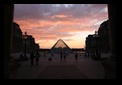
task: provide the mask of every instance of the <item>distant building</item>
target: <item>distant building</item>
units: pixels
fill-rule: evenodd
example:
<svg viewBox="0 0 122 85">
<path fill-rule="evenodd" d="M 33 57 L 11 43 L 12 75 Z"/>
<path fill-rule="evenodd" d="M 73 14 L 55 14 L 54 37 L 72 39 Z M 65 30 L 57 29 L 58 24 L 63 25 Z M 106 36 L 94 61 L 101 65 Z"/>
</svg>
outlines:
<svg viewBox="0 0 122 85">
<path fill-rule="evenodd" d="M 39 50 L 40 48 L 39 44 L 35 43 L 35 50 Z"/>
<path fill-rule="evenodd" d="M 26 50 L 29 54 L 30 52 L 35 50 L 35 40 L 32 35 L 28 35 L 26 41 Z"/>
<path fill-rule="evenodd" d="M 99 34 L 98 43 L 98 49 L 100 52 L 107 53 L 110 51 L 110 47 L 109 38 L 109 31 L 108 20 L 106 21 L 104 21 L 100 26 L 98 30 L 98 36 Z"/>
<path fill-rule="evenodd" d="M 23 36 L 23 45 L 24 47 L 23 54 L 26 48 L 26 52 L 29 53 L 36 50 L 39 50 L 40 47 L 39 46 L 36 42 L 35 44 L 35 38 L 31 35 L 26 34 L 27 37 L 26 39 L 26 43 L 24 37 L 25 35 L 25 34 L 21 36 Z M 27 33 L 27 32 L 26 31 L 26 33 Z M 25 47 L 25 45 L 26 45 L 26 46 Z"/>
<path fill-rule="evenodd" d="M 13 31 L 12 36 L 12 53 L 22 52 L 23 48 L 23 43 L 22 36 L 22 32 L 19 26 L 16 22 L 13 22 L 13 29 L 12 33 Z"/>
<path fill-rule="evenodd" d="M 73 53 L 84 53 L 85 51 L 85 49 L 83 48 L 72 48 Z"/>
<path fill-rule="evenodd" d="M 85 48 L 86 52 L 95 52 L 96 48 L 96 43 L 94 35 L 88 35 L 88 37 L 86 37 L 86 42 L 85 40 L 86 47 Z"/>
<path fill-rule="evenodd" d="M 90 35 L 89 34 L 87 38 L 86 36 L 86 42 L 85 40 L 86 48 L 85 46 L 86 52 L 95 52 L 96 48 L 97 48 L 98 51 L 102 53 L 109 53 L 110 49 L 109 37 L 109 33 L 108 20 L 106 21 L 104 21 L 100 26 L 98 30 L 97 41 L 96 38 L 93 36 L 96 34 Z"/>
</svg>

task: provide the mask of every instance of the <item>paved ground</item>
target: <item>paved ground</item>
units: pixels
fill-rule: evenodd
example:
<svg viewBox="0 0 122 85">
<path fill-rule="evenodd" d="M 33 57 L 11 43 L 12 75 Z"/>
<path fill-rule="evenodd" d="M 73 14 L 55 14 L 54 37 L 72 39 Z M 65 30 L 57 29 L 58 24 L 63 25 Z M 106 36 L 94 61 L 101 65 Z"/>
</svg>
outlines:
<svg viewBox="0 0 122 85">
<path fill-rule="evenodd" d="M 39 65 L 37 67 L 36 65 L 32 66 L 30 64 L 30 60 L 23 62 L 21 62 L 21 66 L 16 71 L 11 74 L 11 79 L 104 79 L 105 77 L 105 73 L 104 68 L 100 61 L 94 61 L 91 59 L 86 59 L 83 55 L 79 55 L 78 60 L 79 61 L 75 61 L 74 54 L 73 56 L 72 54 L 67 56 L 66 61 L 61 61 L 59 55 L 55 55 L 51 58 L 53 59 L 52 61 L 48 61 L 48 57 L 51 55 L 47 55 L 46 57 L 41 56 L 39 61 Z"/>
<path fill-rule="evenodd" d="M 39 75 L 38 77 L 37 75 L 37 79 L 87 79 L 87 78 L 76 66 L 72 65 L 50 65 L 46 67 Z"/>
</svg>

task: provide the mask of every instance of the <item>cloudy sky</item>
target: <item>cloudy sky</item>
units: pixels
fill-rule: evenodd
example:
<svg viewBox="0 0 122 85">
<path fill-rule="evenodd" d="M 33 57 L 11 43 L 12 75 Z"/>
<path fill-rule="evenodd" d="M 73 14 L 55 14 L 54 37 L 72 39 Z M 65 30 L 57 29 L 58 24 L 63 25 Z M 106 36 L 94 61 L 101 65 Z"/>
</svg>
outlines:
<svg viewBox="0 0 122 85">
<path fill-rule="evenodd" d="M 108 19 L 107 10 L 107 4 L 15 4 L 14 18 L 14 22 L 18 23 L 19 24 L 22 31 L 23 32 L 27 31 L 28 35 L 32 35 L 35 39 L 36 43 L 39 43 L 41 49 L 42 48 L 51 48 L 56 42 L 60 38 L 64 40 L 70 48 L 84 48 L 85 46 L 85 41 L 86 37 L 90 34 L 94 34 L 94 31 L 97 30 L 102 22 Z"/>
</svg>

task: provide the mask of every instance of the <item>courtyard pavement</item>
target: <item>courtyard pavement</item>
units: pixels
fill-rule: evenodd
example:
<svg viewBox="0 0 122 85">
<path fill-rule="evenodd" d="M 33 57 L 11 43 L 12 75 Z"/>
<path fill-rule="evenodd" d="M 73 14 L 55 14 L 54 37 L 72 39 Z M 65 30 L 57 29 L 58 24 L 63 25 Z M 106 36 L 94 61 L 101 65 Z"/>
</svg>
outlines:
<svg viewBox="0 0 122 85">
<path fill-rule="evenodd" d="M 10 75 L 10 79 L 104 79 L 105 77 L 105 71 L 103 65 L 102 66 L 101 61 L 95 61 L 90 58 L 89 59 L 84 56 L 83 54 L 79 54 L 78 56 L 78 60 L 76 62 L 75 57 L 73 54 L 69 54 L 66 58 L 66 60 L 62 60 L 61 62 L 60 57 L 60 55 L 56 54 L 53 56 L 52 57 L 52 61 L 48 61 L 48 59 L 51 55 L 52 54 L 48 54 L 45 56 L 41 55 L 39 60 L 39 64 L 36 66 L 34 61 L 34 65 L 32 67 L 30 64 L 30 58 L 28 61 L 20 62 L 21 64 L 21 66 Z"/>
</svg>

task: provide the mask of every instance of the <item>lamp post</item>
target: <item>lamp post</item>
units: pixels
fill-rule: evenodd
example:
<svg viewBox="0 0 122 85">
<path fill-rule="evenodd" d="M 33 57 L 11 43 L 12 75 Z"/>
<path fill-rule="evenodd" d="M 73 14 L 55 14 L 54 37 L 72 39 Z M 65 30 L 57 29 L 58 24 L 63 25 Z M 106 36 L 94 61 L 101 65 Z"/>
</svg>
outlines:
<svg viewBox="0 0 122 85">
<path fill-rule="evenodd" d="M 98 35 L 98 31 L 95 31 L 94 38 L 95 36 L 96 44 L 96 55 L 98 53 L 97 42 Z"/>
<path fill-rule="evenodd" d="M 24 56 L 26 59 L 26 42 L 27 36 L 27 32 L 24 32 L 23 38 L 25 42 L 24 47 Z"/>
</svg>

